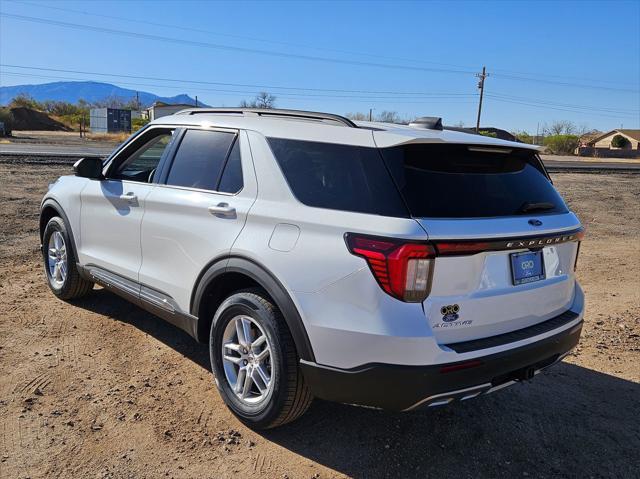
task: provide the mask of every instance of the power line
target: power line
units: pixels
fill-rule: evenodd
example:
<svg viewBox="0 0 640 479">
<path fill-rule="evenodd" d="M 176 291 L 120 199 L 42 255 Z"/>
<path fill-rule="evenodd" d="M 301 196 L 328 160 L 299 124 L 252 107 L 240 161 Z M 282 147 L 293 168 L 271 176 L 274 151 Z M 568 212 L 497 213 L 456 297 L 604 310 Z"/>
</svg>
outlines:
<svg viewBox="0 0 640 479">
<path fill-rule="evenodd" d="M 539 104 L 520 101 L 508 100 L 497 97 L 494 97 L 488 94 L 486 95 L 492 97 L 496 101 L 506 103 L 522 105 L 535 107 L 545 109 L 549 109 L 553 110 L 569 112 L 574 113 L 585 114 L 585 111 L 565 108 L 555 107 L 547 105 L 543 105 Z M 615 115 L 597 112 L 591 112 L 592 115 L 597 116 L 612 118 L 631 118 L 634 116 L 627 113 L 623 113 Z"/>
<path fill-rule="evenodd" d="M 146 80 L 176 82 L 182 84 L 211 85 L 240 87 L 283 90 L 308 91 L 317 92 L 350 93 L 380 94 L 414 96 L 439 96 L 443 95 L 452 96 L 475 96 L 475 94 L 457 93 L 438 93 L 416 92 L 404 92 L 372 90 L 329 89 L 323 88 L 310 88 L 256 84 L 250 84 L 196 80 L 144 76 L 106 73 L 77 70 L 59 69 L 0 63 L 0 66 L 22 69 L 46 71 L 110 77 L 116 77 Z"/>
<path fill-rule="evenodd" d="M 7 67 L 28 70 L 85 75 L 163 82 L 179 83 L 179 86 L 169 85 L 165 83 L 145 83 L 115 80 L 120 84 L 174 89 L 184 91 L 184 84 L 191 84 L 198 85 L 198 90 L 223 93 L 246 94 L 255 95 L 259 90 L 236 90 L 207 88 L 200 85 L 228 86 L 242 88 L 271 89 L 290 90 L 277 94 L 283 98 L 287 97 L 310 98 L 314 97 L 381 100 L 395 98 L 391 96 L 378 96 L 382 95 L 402 95 L 394 102 L 399 103 L 415 103 L 432 98 L 437 99 L 464 99 L 476 97 L 475 93 L 471 94 L 451 92 L 430 93 L 422 92 L 402 92 L 367 90 L 328 89 L 285 86 L 263 85 L 206 81 L 119 74 L 74 70 L 47 68 L 41 67 L 0 63 L 0 67 Z M 584 109 L 591 112 L 598 111 L 605 113 L 619 113 L 626 116 L 639 110 L 606 108 L 584 105 L 573 105 L 546 100 L 492 93 L 487 93 L 486 96 L 497 100 L 523 102 L 523 104 L 536 103 L 556 108 Z M 31 76 L 43 78 L 82 81 L 95 81 L 91 79 L 62 76 L 27 74 L 21 74 L 4 70 L 3 74 L 12 74 L 16 76 Z M 349 95 L 318 95 L 314 92 L 345 93 Z M 412 100 L 407 102 L 397 100 Z M 292 92 L 306 92 L 298 94 Z"/>
<path fill-rule="evenodd" d="M 101 14 L 56 6 L 49 4 L 42 4 L 21 0 L 13 0 L 13 3 L 29 5 L 84 15 L 129 22 L 165 28 L 171 28 L 180 30 L 238 39 L 246 40 L 298 48 L 307 48 L 312 50 L 363 56 L 380 59 L 380 58 L 389 60 L 414 62 L 426 64 L 445 66 L 464 69 L 470 69 L 471 67 L 445 63 L 382 55 L 372 53 L 322 47 L 301 43 L 294 43 L 242 35 L 217 32 L 212 30 L 180 25 L 154 22 L 143 20 L 125 17 Z"/>
<path fill-rule="evenodd" d="M 546 105 L 565 107 L 578 109 L 582 109 L 590 111 L 595 110 L 613 113 L 633 113 L 640 112 L 640 109 L 627 109 L 617 108 L 597 107 L 553 102 L 546 100 L 528 98 L 524 97 L 492 93 L 486 95 L 496 98 L 524 101 Z"/>
<path fill-rule="evenodd" d="M 268 50 L 243 47 L 162 36 L 75 23 L 65 22 L 35 17 L 0 12 L 0 16 L 25 21 L 58 26 L 68 28 L 126 36 L 150 40 L 189 45 L 199 47 L 273 56 L 323 62 L 382 68 L 455 74 L 473 74 L 473 70 L 461 69 L 451 69 L 415 66 L 352 60 L 299 54 Z M 638 93 L 639 90 L 608 87 L 549 80 L 537 78 L 505 74 L 499 74 L 499 78 L 521 81 L 535 82 L 580 88 Z"/>
<path fill-rule="evenodd" d="M 299 48 L 307 48 L 319 51 L 325 51 L 335 53 L 339 53 L 391 60 L 446 66 L 462 69 L 470 70 L 474 67 L 438 62 L 426 61 L 421 59 L 386 56 L 378 54 L 340 49 L 334 49 L 307 44 L 292 43 L 249 36 L 217 32 L 212 30 L 180 25 L 154 22 L 131 18 L 102 14 L 56 6 L 49 4 L 41 4 L 23 0 L 14 0 L 13 3 L 28 5 L 96 17 L 142 24 L 159 27 L 175 29 L 226 37 Z M 636 83 L 601 79 L 593 79 L 571 76 L 515 71 L 494 68 L 493 73 L 500 75 L 500 71 L 507 75 L 514 75 L 524 78 L 541 77 L 588 82 L 616 84 L 623 85 L 636 85 Z"/>
<path fill-rule="evenodd" d="M 440 103 L 453 104 L 471 104 L 475 102 L 459 101 L 453 101 L 451 100 L 464 99 L 456 96 L 449 99 L 445 96 L 438 97 L 434 97 L 434 100 L 447 100 L 446 102 L 442 101 L 434 101 L 428 98 L 415 99 L 410 101 L 402 101 L 410 98 L 404 98 L 399 101 L 395 98 L 387 97 L 354 97 L 358 99 L 352 100 L 352 96 L 311 95 L 285 93 L 283 94 L 278 94 L 278 98 L 300 100 L 304 99 L 312 101 L 325 101 L 328 99 L 342 99 L 346 98 L 353 102 L 370 104 L 372 100 L 379 103 L 398 104 L 436 104 Z M 26 73 L 6 72 L 6 71 L 1 74 L 22 77 L 32 77 L 50 79 L 84 81 L 90 82 L 93 81 L 89 79 L 59 76 L 43 75 Z M 240 94 L 249 95 L 256 95 L 259 91 L 242 91 L 204 88 L 199 88 L 198 91 L 210 91 L 215 92 L 219 95 L 236 97 Z M 119 82 L 121 85 L 150 87 L 172 89 L 184 92 L 184 88 L 179 86 L 171 85 L 152 84 L 132 82 Z M 365 101 L 361 98 L 367 98 Z"/>
<path fill-rule="evenodd" d="M 471 74 L 474 72 L 465 70 L 424 67 L 352 60 L 315 56 L 260 49 L 242 47 L 230 45 L 191 40 L 129 31 L 74 23 L 21 15 L 0 12 L 0 16 L 25 21 L 88 31 L 112 34 L 157 41 L 188 45 L 199 47 L 247 53 L 315 61 L 392 69 L 435 72 L 442 73 Z"/>
</svg>

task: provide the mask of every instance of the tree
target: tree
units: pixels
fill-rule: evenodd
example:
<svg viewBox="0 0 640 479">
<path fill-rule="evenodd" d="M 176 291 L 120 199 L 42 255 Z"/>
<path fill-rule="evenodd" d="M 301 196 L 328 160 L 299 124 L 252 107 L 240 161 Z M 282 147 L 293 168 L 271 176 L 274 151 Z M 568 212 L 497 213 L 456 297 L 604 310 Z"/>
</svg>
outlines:
<svg viewBox="0 0 640 479">
<path fill-rule="evenodd" d="M 350 112 L 345 115 L 345 116 L 350 119 L 356 121 L 364 121 L 368 120 L 368 114 L 360 112 Z"/>
<path fill-rule="evenodd" d="M 559 121 L 554 121 L 550 126 L 544 125 L 543 128 L 543 132 L 547 135 L 551 136 L 558 135 L 574 135 L 577 130 L 575 124 L 570 121 L 564 120 Z"/>
<path fill-rule="evenodd" d="M 15 96 L 12 100 L 9 105 L 12 108 L 19 107 L 23 107 L 37 110 L 41 110 L 41 106 L 31 95 L 24 93 L 20 93 Z"/>
<path fill-rule="evenodd" d="M 380 113 L 377 117 L 377 121 L 388 123 L 400 123 L 401 121 L 399 116 L 397 112 L 393 111 L 387 111 L 385 110 Z"/>
<path fill-rule="evenodd" d="M 544 139 L 544 145 L 551 153 L 556 154 L 573 154 L 579 143 L 579 137 L 575 135 L 564 134 L 566 135 L 555 135 L 549 136 Z"/>
<path fill-rule="evenodd" d="M 630 144 L 629 140 L 625 137 L 619 134 L 614 136 L 611 142 L 611 146 L 615 148 L 625 148 L 629 146 Z"/>
<path fill-rule="evenodd" d="M 252 101 L 242 100 L 239 105 L 240 107 L 245 108 L 251 108 L 268 109 L 275 107 L 276 96 L 272 95 L 267 92 L 260 92 Z"/>
</svg>

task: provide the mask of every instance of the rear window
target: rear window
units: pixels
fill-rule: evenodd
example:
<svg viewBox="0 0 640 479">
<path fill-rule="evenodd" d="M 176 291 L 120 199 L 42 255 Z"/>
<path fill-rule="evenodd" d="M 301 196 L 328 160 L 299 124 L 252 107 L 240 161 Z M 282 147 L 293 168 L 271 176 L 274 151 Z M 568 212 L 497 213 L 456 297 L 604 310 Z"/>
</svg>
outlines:
<svg viewBox="0 0 640 479">
<path fill-rule="evenodd" d="M 562 199 L 544 173 L 534 152 L 523 149 L 514 149 L 507 153 L 465 145 L 426 145 L 422 144 L 379 149 L 413 217 L 454 218 L 492 217 L 526 214 L 565 213 L 567 209 Z"/>
<path fill-rule="evenodd" d="M 345 145 L 284 139 L 268 138 L 269 144 L 293 193 L 297 199 L 308 206 L 389 216 L 407 217 L 408 213 L 377 149 Z"/>
</svg>

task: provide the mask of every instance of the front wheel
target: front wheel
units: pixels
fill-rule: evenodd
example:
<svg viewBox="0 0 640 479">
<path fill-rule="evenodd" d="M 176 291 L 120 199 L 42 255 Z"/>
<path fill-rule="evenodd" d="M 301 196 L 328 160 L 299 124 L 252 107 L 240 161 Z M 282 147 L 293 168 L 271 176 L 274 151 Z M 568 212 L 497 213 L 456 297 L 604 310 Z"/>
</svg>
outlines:
<svg viewBox="0 0 640 479">
<path fill-rule="evenodd" d="M 76 258 L 72 243 L 64 221 L 59 217 L 53 217 L 48 221 L 43 234 L 43 245 L 42 249 L 45 272 L 49 287 L 54 294 L 61 299 L 68 300 L 79 298 L 85 295 L 92 290 L 94 284 L 80 277 L 76 264 Z"/>
<path fill-rule="evenodd" d="M 209 345 L 211 363 L 218 388 L 224 401 L 234 414 L 247 425 L 256 429 L 272 428 L 295 420 L 305 412 L 313 399 L 299 368 L 295 345 L 281 313 L 264 292 L 259 289 L 235 293 L 226 299 L 218 309 L 212 322 Z"/>
</svg>

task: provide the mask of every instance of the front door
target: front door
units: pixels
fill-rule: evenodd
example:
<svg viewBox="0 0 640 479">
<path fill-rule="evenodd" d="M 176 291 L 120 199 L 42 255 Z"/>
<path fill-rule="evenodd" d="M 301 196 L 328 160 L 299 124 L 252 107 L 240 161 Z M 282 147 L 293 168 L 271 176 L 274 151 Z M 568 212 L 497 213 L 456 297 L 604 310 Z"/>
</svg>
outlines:
<svg viewBox="0 0 640 479">
<path fill-rule="evenodd" d="M 138 281 L 138 273 L 141 263 L 140 228 L 146 199 L 154 187 L 156 179 L 156 171 L 162 157 L 167 151 L 173 137 L 173 129 L 161 128 L 151 128 L 134 140 L 117 155 L 110 165 L 103 181 L 90 181 L 81 194 L 81 217 L 79 253 L 79 262 L 86 266 L 97 266 L 125 277 L 133 281 Z"/>
</svg>

